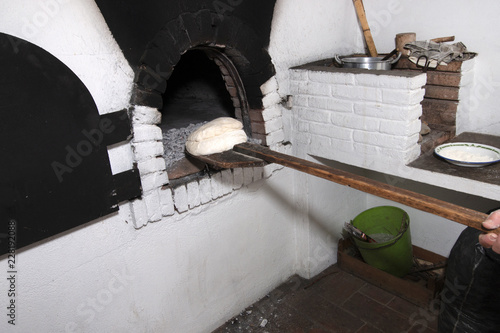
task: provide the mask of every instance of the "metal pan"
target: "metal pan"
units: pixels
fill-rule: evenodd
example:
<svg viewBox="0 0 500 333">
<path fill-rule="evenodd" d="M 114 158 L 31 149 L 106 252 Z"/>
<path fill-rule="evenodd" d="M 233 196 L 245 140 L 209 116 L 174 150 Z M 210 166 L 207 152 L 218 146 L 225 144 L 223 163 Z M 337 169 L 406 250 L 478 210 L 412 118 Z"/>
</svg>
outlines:
<svg viewBox="0 0 500 333">
<path fill-rule="evenodd" d="M 358 57 L 352 56 L 340 57 L 337 55 L 334 56 L 334 61 L 340 66 L 344 68 L 359 68 L 371 70 L 390 70 L 395 63 L 399 60 L 401 56 L 401 52 L 399 52 L 395 58 L 391 59 L 384 60 L 383 57 Z"/>
</svg>

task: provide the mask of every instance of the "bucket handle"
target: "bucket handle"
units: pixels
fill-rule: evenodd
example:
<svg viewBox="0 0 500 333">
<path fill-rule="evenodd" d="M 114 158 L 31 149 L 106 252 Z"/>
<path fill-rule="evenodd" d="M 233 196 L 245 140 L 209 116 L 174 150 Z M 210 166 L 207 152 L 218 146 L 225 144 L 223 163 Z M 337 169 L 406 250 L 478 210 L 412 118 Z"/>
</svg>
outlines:
<svg viewBox="0 0 500 333">
<path fill-rule="evenodd" d="M 340 66 L 343 66 L 343 62 L 337 54 L 335 54 L 333 59 L 336 64 Z"/>
<path fill-rule="evenodd" d="M 400 51 L 397 56 L 391 61 L 390 62 L 391 65 L 396 63 L 400 58 L 402 54 Z"/>
<path fill-rule="evenodd" d="M 376 248 L 378 251 L 378 249 L 382 249 L 390 246 L 396 243 L 403 235 L 407 230 L 409 226 L 409 217 L 407 213 L 405 213 L 404 215 L 403 213 L 402 224 L 397 236 L 389 243 L 382 246 Z M 351 225 L 353 221 L 351 219 Z"/>
</svg>

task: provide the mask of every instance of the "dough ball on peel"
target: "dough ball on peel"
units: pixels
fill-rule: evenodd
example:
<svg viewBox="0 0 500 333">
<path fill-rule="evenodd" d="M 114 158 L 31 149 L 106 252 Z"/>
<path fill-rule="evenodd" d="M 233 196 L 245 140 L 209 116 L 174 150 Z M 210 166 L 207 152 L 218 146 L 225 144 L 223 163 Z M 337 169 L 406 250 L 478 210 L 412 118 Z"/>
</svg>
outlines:
<svg viewBox="0 0 500 333">
<path fill-rule="evenodd" d="M 248 141 L 247 140 L 246 132 L 244 132 L 242 123 L 234 118 L 226 117 L 220 117 L 200 127 L 189 136 L 186 143 L 186 149 L 191 155 L 198 156 L 219 153 L 232 149 L 234 145 Z"/>
</svg>

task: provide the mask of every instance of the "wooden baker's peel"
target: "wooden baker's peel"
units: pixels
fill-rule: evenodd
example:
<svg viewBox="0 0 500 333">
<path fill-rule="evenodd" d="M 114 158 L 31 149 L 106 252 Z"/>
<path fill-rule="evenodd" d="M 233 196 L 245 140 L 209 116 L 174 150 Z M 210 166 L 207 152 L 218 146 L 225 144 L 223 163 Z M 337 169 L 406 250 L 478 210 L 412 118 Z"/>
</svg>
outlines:
<svg viewBox="0 0 500 333">
<path fill-rule="evenodd" d="M 218 169 L 257 166 L 262 166 L 268 163 L 275 163 L 349 187 L 421 210 L 479 230 L 500 234 L 500 229 L 488 230 L 482 227 L 482 223 L 489 215 L 474 210 L 453 204 L 421 194 L 393 186 L 348 172 L 323 165 L 274 151 L 264 146 L 247 142 L 235 145 L 231 151 L 224 153 L 195 157 Z"/>
</svg>

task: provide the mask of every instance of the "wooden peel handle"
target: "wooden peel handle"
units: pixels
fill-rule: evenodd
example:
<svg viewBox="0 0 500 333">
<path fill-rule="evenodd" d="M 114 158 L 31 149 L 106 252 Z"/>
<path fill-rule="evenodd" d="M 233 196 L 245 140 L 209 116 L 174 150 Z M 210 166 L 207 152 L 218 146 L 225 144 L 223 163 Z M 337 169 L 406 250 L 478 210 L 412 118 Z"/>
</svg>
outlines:
<svg viewBox="0 0 500 333">
<path fill-rule="evenodd" d="M 343 185 L 396 202 L 442 217 L 479 230 L 500 234 L 500 229 L 489 230 L 482 228 L 482 223 L 489 215 L 477 211 L 453 204 L 421 194 L 389 185 L 347 172 L 277 152 L 273 151 L 268 148 L 259 145 L 247 143 L 243 143 L 235 146 L 233 150 L 243 154 L 261 159 L 268 162 L 278 164 L 322 178 Z"/>
</svg>

